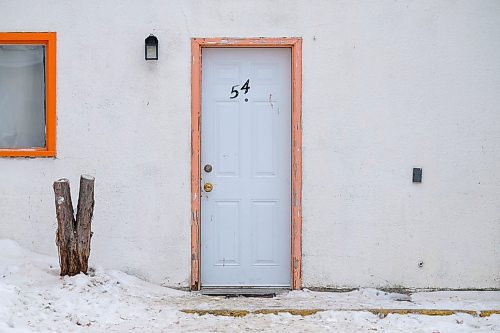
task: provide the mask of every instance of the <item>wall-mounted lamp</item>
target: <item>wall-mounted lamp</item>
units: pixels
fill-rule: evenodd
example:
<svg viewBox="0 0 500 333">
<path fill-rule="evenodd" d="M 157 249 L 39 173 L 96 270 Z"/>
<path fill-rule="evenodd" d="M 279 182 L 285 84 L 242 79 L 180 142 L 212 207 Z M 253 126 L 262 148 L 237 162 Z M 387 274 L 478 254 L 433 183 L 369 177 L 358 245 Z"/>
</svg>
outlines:
<svg viewBox="0 0 500 333">
<path fill-rule="evenodd" d="M 158 60 L 158 39 L 152 34 L 150 34 L 145 40 L 145 60 Z"/>
</svg>

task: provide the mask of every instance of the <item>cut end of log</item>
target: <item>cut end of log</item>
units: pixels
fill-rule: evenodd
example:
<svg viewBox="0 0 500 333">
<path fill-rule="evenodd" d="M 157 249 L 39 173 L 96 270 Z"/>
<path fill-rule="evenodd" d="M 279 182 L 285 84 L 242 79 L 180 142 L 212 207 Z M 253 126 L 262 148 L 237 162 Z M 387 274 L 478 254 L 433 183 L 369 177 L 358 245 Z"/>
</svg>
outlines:
<svg viewBox="0 0 500 333">
<path fill-rule="evenodd" d="M 60 179 L 54 182 L 55 183 L 69 183 L 69 180 L 65 178 L 61 178 L 63 179 Z"/>
<path fill-rule="evenodd" d="M 92 180 L 91 181 L 95 180 L 95 177 L 94 177 L 90 175 L 85 174 L 81 175 L 81 178 L 88 180 Z"/>
</svg>

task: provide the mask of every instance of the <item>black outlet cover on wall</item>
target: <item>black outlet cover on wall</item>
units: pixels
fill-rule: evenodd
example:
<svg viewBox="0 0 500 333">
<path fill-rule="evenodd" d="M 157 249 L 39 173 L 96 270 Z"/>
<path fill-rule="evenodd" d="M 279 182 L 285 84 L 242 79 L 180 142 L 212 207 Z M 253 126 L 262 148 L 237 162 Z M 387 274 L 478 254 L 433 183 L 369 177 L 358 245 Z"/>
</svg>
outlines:
<svg viewBox="0 0 500 333">
<path fill-rule="evenodd" d="M 413 168 L 413 183 L 421 183 L 422 181 L 422 168 Z"/>
</svg>

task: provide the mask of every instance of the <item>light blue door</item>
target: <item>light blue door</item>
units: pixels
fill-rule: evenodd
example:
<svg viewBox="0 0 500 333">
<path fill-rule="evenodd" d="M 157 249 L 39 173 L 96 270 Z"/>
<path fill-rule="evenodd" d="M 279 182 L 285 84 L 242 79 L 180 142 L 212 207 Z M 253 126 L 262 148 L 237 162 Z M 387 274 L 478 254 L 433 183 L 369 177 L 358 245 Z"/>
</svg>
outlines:
<svg viewBox="0 0 500 333">
<path fill-rule="evenodd" d="M 286 48 L 205 48 L 202 53 L 201 173 L 201 287 L 244 286 L 290 286 L 291 228 L 291 67 L 291 51 Z"/>
</svg>

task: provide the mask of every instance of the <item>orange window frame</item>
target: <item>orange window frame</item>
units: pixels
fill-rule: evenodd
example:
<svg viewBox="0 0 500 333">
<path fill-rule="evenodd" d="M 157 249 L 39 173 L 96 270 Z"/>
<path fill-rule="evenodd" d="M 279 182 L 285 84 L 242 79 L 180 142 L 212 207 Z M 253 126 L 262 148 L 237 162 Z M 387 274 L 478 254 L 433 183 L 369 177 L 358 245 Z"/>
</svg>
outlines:
<svg viewBox="0 0 500 333">
<path fill-rule="evenodd" d="M 21 33 L 15 32 L 0 32 L 0 44 L 44 45 L 46 54 L 45 71 L 46 96 L 45 97 L 46 123 L 46 142 L 45 147 L 25 148 L 0 148 L 0 157 L 56 157 L 56 32 L 25 32 Z"/>
<path fill-rule="evenodd" d="M 291 49 L 292 63 L 291 74 L 292 84 L 291 88 L 292 96 L 291 135 L 291 189 L 292 193 L 291 204 L 291 283 L 290 288 L 294 290 L 302 289 L 302 38 L 264 38 L 192 38 L 191 43 L 192 60 L 191 85 L 191 269 L 190 286 L 191 290 L 198 290 L 202 287 L 200 283 L 201 211 L 200 193 L 201 189 L 200 163 L 201 157 L 201 95 L 202 49 L 211 47 L 220 48 L 287 48 Z"/>
</svg>

